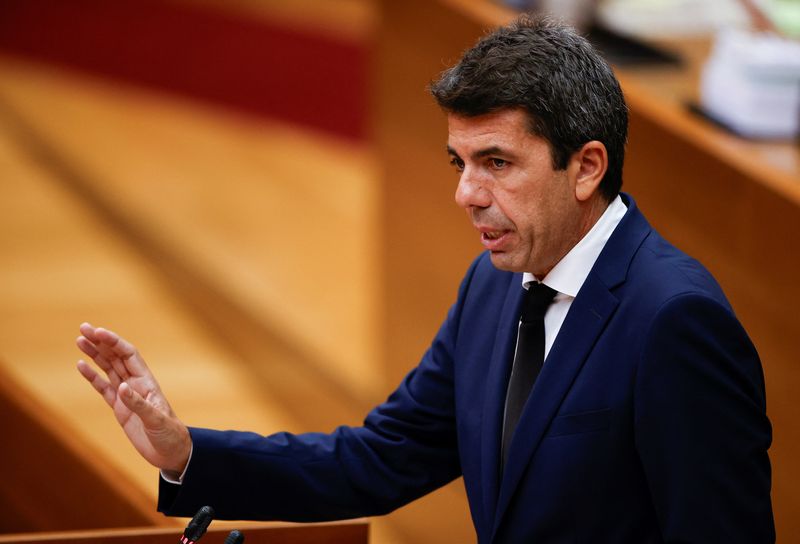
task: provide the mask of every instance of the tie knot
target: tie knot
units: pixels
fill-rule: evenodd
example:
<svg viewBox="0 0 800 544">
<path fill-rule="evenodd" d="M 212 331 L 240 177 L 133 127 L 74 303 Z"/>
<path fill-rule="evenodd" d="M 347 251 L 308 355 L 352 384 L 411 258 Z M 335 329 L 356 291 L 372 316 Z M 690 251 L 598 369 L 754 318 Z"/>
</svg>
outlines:
<svg viewBox="0 0 800 544">
<path fill-rule="evenodd" d="M 558 292 L 542 283 L 533 282 L 529 284 L 525 298 L 521 315 L 521 322 L 529 322 L 536 319 L 542 319 L 547 309 Z"/>
</svg>

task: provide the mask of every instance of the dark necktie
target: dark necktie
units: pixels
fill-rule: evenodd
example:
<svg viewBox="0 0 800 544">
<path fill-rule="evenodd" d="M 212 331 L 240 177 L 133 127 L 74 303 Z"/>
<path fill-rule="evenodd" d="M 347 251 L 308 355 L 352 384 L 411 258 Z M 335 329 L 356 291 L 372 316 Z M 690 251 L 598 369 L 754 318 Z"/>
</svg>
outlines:
<svg viewBox="0 0 800 544">
<path fill-rule="evenodd" d="M 545 346 L 544 315 L 557 292 L 542 283 L 534 282 L 529 285 L 524 299 L 520 320 L 515 354 L 507 392 L 503 428 L 501 458 L 504 465 L 507 457 L 510 443 L 525 404 L 543 364 Z"/>
</svg>

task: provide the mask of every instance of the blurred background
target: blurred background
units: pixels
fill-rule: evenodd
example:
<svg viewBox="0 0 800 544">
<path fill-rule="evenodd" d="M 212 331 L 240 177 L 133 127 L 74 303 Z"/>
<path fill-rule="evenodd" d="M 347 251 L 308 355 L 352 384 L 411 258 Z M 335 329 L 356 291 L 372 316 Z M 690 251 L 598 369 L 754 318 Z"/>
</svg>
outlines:
<svg viewBox="0 0 800 544">
<path fill-rule="evenodd" d="M 718 278 L 763 357 L 773 431 L 773 489 L 779 542 L 800 534 L 800 464 L 797 392 L 800 290 L 794 273 L 800 266 L 800 74 L 797 51 L 800 1 L 672 0 L 542 2 L 462 0 L 3 0 L 0 7 L 0 395 L 4 441 L 0 490 L 0 533 L 151 525 L 180 527 L 186 522 L 156 515 L 157 471 L 136 456 L 105 405 L 75 371 L 77 326 L 84 321 L 116 330 L 139 347 L 179 415 L 190 425 L 258 431 L 328 431 L 340 424 L 358 424 L 371 406 L 384 399 L 418 360 L 445 315 L 468 263 L 481 249 L 452 198 L 456 181 L 446 162 L 446 122 L 426 93 L 426 85 L 487 29 L 510 20 L 519 8 L 552 11 L 575 24 L 612 60 L 632 109 L 625 186 L 661 233 L 706 264 Z M 460 480 L 384 518 L 371 520 L 371 541 L 378 543 L 469 542 L 475 538 Z"/>
</svg>

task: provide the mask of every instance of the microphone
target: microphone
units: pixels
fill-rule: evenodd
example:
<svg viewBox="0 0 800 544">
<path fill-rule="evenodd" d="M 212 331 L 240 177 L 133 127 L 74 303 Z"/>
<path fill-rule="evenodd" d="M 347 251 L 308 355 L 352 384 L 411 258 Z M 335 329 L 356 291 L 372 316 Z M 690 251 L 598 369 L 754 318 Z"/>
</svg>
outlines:
<svg viewBox="0 0 800 544">
<path fill-rule="evenodd" d="M 212 507 L 208 506 L 203 506 L 198 511 L 186 527 L 183 534 L 180 539 L 180 544 L 193 544 L 199 540 L 205 533 L 214 516 L 214 511 Z"/>
<path fill-rule="evenodd" d="M 229 534 L 225 539 L 224 544 L 243 544 L 245 537 L 241 532 L 237 530 L 232 530 Z"/>
</svg>

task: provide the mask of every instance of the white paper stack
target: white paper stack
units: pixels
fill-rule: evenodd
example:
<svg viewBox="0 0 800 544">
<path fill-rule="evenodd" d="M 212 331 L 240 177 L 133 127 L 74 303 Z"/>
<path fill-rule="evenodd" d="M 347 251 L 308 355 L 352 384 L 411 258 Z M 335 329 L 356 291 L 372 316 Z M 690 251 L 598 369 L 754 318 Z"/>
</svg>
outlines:
<svg viewBox="0 0 800 544">
<path fill-rule="evenodd" d="M 597 19 L 603 26 L 619 33 L 646 38 L 668 38 L 684 36 L 704 36 L 724 28 L 745 28 L 748 24 L 748 16 L 738 0 L 604 0 L 597 3 Z"/>
<path fill-rule="evenodd" d="M 729 28 L 718 35 L 712 53 L 704 69 L 701 80 L 701 104 L 706 113 L 745 137 L 756 138 L 793 138 L 800 135 L 800 43 L 769 34 L 753 33 Z"/>
</svg>

